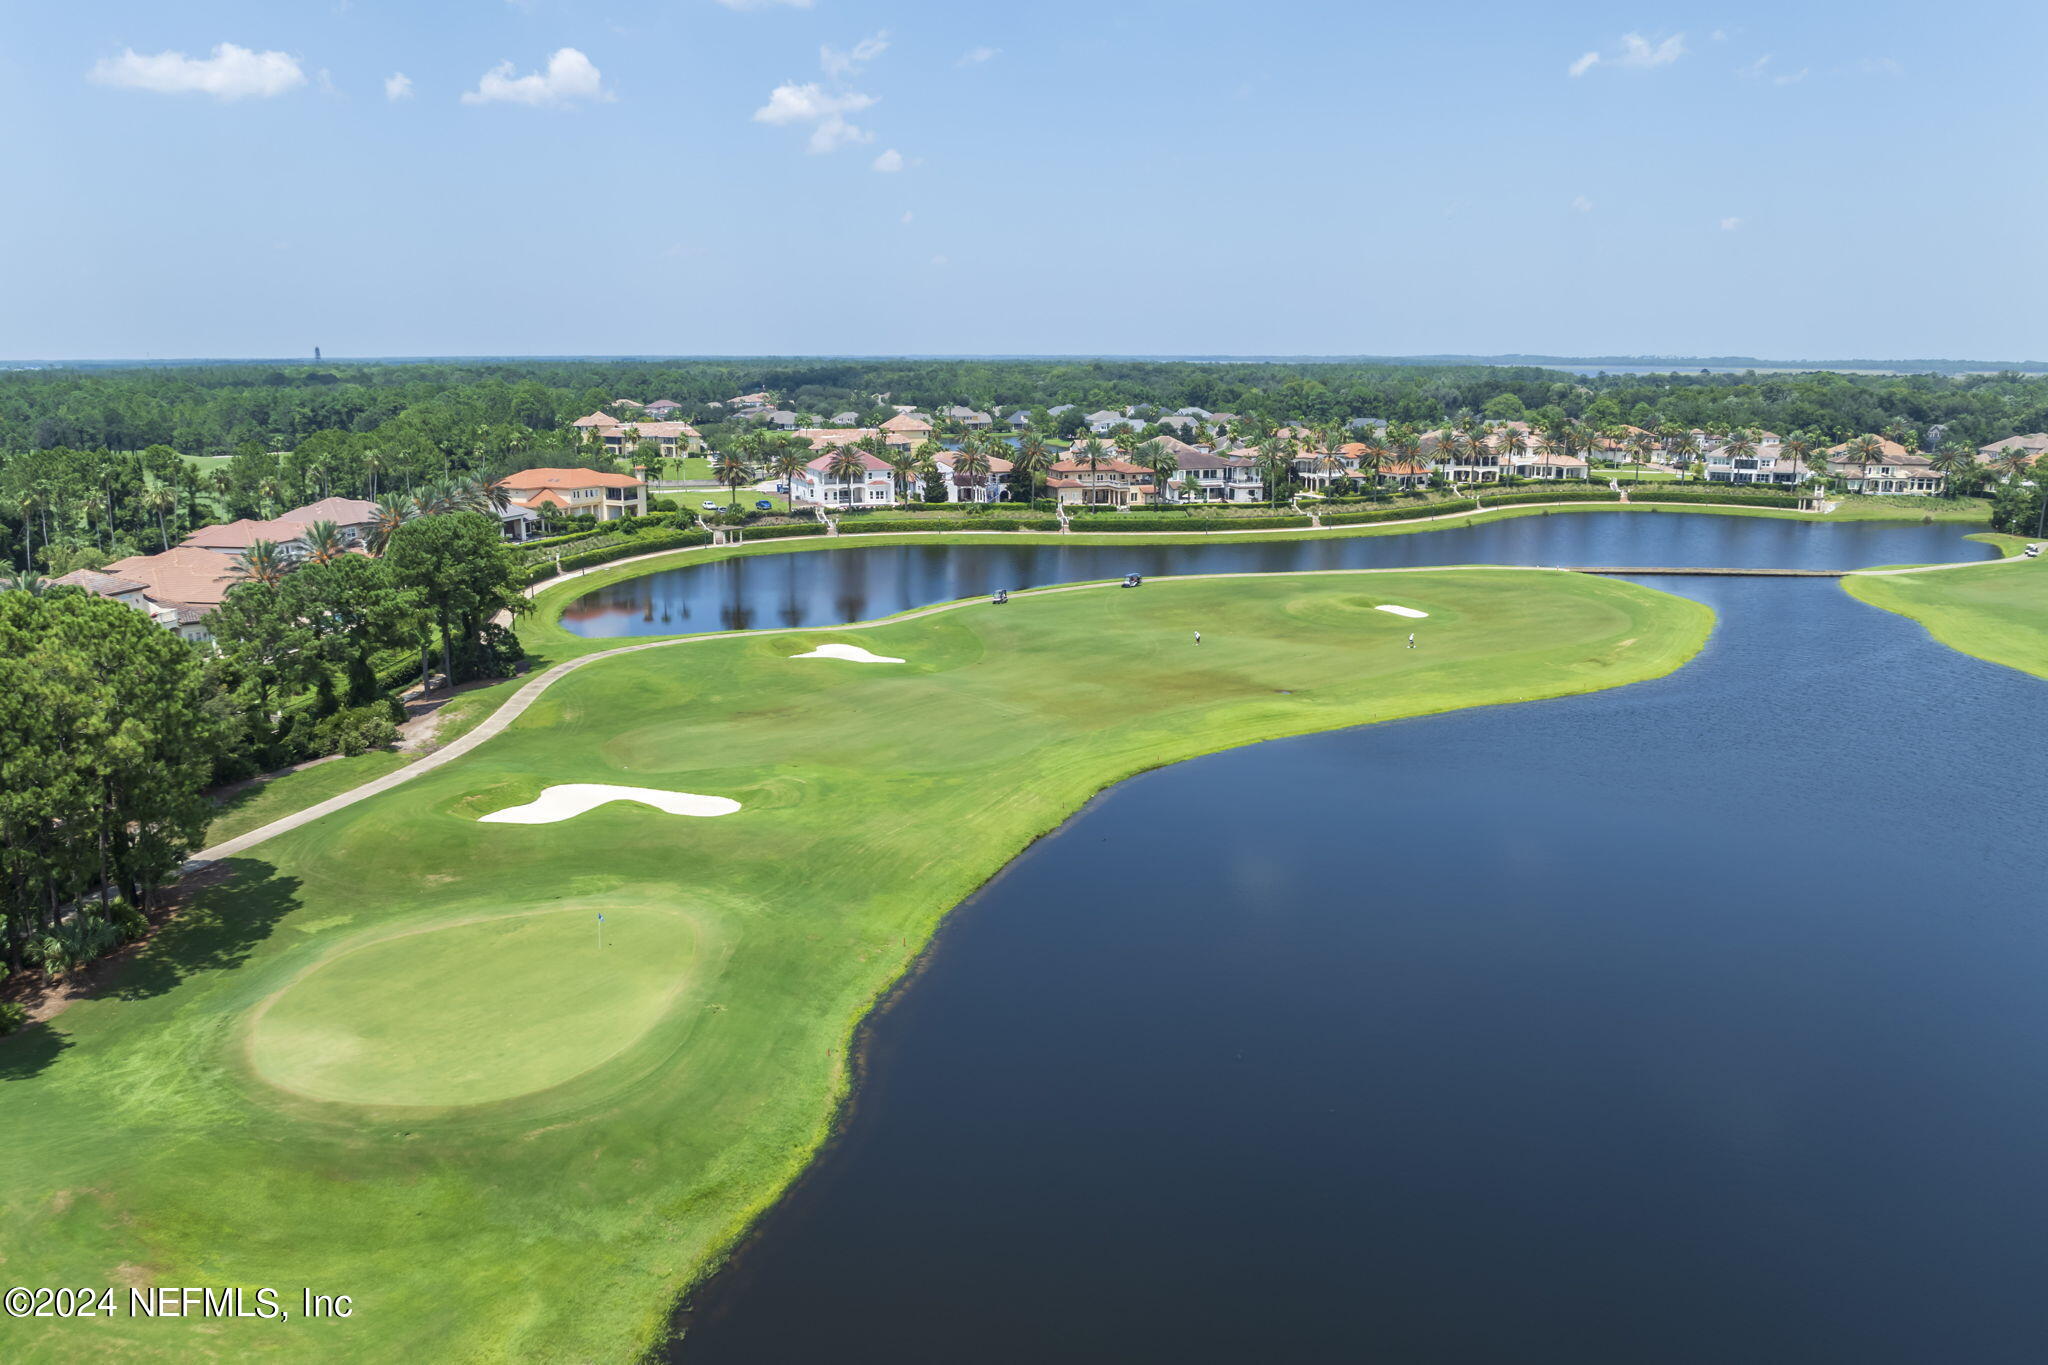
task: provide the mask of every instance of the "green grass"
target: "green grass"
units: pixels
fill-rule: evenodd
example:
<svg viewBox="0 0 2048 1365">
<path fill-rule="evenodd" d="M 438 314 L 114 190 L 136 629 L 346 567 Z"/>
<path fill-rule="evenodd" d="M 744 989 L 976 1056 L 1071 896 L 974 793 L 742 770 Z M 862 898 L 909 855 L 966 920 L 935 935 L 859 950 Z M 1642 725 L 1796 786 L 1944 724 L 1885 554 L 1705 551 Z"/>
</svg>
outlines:
<svg viewBox="0 0 2048 1365">
<path fill-rule="evenodd" d="M 206 844 L 218 844 L 375 779 L 404 766 L 421 753 L 375 750 L 288 772 L 243 789 L 223 804 L 207 829 Z M 443 704 L 434 738 L 436 748 L 462 735 L 509 698 L 524 679 L 519 677 L 464 693 Z"/>
<path fill-rule="evenodd" d="M 2048 678 L 2048 560 L 2013 562 L 2009 559 L 1972 568 L 1880 577 L 1852 575 L 1842 580 L 1845 590 L 1858 600 L 1919 621 L 1935 639 L 1957 651 Z M 2027 543 L 2017 538 L 1983 538 L 2003 542 Z"/>
<path fill-rule="evenodd" d="M 1146 768 L 1275 736 L 1621 685 L 1674 670 L 1702 644 L 1712 620 L 1705 606 L 1627 583 L 1529 569 L 1156 580 L 1140 593 L 1101 588 L 1021 594 L 1000 611 L 976 603 L 863 629 L 699 639 L 617 655 L 565 676 L 506 732 L 457 761 L 261 846 L 139 953 L 100 995 L 0 1043 L 0 1222 L 10 1283 L 307 1286 L 355 1296 L 353 1318 L 313 1324 L 29 1320 L 7 1324 L 9 1360 L 249 1358 L 625 1360 L 659 1337 L 670 1306 L 793 1180 L 828 1133 L 848 1080 L 847 1046 L 859 1018 L 909 968 L 948 909 L 1103 786 Z M 739 814 L 695 820 L 618 802 L 553 826 L 482 825 L 475 817 L 579 780 L 731 796 Z M 788 658 L 835 639 L 907 659 L 900 667 Z M 1386 601 L 1431 613 L 1418 623 L 1373 610 Z M 599 951 L 593 915 L 602 909 L 618 939 Z"/>
</svg>

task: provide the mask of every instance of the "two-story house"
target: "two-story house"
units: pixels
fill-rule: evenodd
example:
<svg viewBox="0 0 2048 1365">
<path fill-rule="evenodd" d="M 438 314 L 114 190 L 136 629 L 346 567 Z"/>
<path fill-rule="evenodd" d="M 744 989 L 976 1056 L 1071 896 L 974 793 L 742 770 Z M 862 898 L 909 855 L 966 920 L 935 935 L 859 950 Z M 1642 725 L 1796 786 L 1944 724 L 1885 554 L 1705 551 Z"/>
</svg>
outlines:
<svg viewBox="0 0 2048 1365">
<path fill-rule="evenodd" d="M 1152 471 L 1112 455 L 1105 455 L 1092 466 L 1086 461 L 1069 457 L 1052 464 L 1047 484 L 1061 504 L 1121 509 L 1156 502 L 1157 492 Z"/>
<path fill-rule="evenodd" d="M 809 461 L 791 485 L 792 500 L 828 507 L 858 507 L 891 506 L 896 505 L 895 472 L 886 462 L 866 451 L 856 452 L 864 473 L 858 478 L 847 478 L 828 471 L 840 454 L 833 450 Z"/>
<path fill-rule="evenodd" d="M 1248 503 L 1263 500 L 1264 484 L 1253 458 L 1241 455 L 1222 455 L 1190 449 L 1177 454 L 1177 471 L 1163 490 L 1165 500 L 1177 502 L 1229 502 Z M 1191 493 L 1187 486 L 1191 477 L 1197 487 Z"/>
<path fill-rule="evenodd" d="M 1852 443 L 1843 443 L 1826 450 L 1828 474 L 1848 493 L 1928 495 L 1940 494 L 1945 484 L 1945 475 L 1934 468 L 1927 457 L 1908 451 L 1901 444 L 1888 440 L 1881 440 L 1878 458 L 1866 462 L 1852 455 Z"/>
<path fill-rule="evenodd" d="M 881 428 L 887 445 L 893 448 L 911 449 L 931 438 L 932 424 L 916 412 L 901 412 L 882 423 Z"/>
<path fill-rule="evenodd" d="M 578 468 L 535 468 L 521 471 L 498 481 L 513 503 L 536 512 L 542 506 L 558 507 L 571 515 L 590 515 L 604 522 L 645 515 L 647 508 L 646 482 L 639 477 Z"/>
</svg>

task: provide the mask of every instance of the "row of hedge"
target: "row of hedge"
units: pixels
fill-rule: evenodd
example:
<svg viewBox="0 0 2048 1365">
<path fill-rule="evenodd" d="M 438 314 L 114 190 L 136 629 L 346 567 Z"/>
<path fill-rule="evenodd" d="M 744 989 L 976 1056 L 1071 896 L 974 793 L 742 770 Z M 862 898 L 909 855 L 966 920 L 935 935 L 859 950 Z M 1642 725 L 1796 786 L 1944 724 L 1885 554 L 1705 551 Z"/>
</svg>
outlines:
<svg viewBox="0 0 2048 1365">
<path fill-rule="evenodd" d="M 601 548 L 563 556 L 558 560 L 535 565 L 527 570 L 525 580 L 529 586 L 553 577 L 558 573 L 587 568 L 636 555 L 700 546 L 710 543 L 711 534 L 698 530 L 645 532 Z"/>
<path fill-rule="evenodd" d="M 1239 529 L 1287 529 L 1311 526 L 1311 519 L 1306 515 L 1284 514 L 1261 518 L 1209 516 L 1153 516 L 1120 513 L 1072 518 L 1070 525 L 1075 534 L 1111 534 L 1135 532 L 1207 531 Z"/>
<path fill-rule="evenodd" d="M 840 535 L 904 533 L 909 532 L 984 531 L 988 532 L 1033 530 L 1054 531 L 1058 530 L 1056 521 L 1037 519 L 1027 522 L 1021 518 L 989 515 L 917 520 L 899 519 L 864 519 L 839 521 L 838 528 Z"/>
<path fill-rule="evenodd" d="M 1666 484 L 1640 487 L 1630 486 L 1628 490 L 1630 502 L 1659 503 L 1709 503 L 1778 508 L 1797 508 L 1804 499 L 1797 493 L 1757 493 L 1739 490 L 1729 485 L 1691 485 L 1679 487 Z"/>
<path fill-rule="evenodd" d="M 747 542 L 759 540 L 790 537 L 823 535 L 827 529 L 824 525 L 815 521 L 806 523 L 782 523 L 736 528 L 738 533 Z"/>
</svg>

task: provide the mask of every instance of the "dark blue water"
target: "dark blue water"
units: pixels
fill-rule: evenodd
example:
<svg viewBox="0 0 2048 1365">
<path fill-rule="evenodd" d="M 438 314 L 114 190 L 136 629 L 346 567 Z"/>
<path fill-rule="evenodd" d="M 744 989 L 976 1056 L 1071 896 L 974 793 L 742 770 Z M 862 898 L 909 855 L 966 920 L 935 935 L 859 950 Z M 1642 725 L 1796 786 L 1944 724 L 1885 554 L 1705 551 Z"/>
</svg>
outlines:
<svg viewBox="0 0 2048 1365">
<path fill-rule="evenodd" d="M 972 546 L 924 545 L 848 546 L 725 560 L 651 574 L 593 591 L 565 609 L 562 625 L 575 634 L 601 638 L 843 623 L 1008 588 L 1145 574 L 1276 571 L 1478 563 L 1596 566 L 1845 568 L 1996 557 L 1991 547 L 1965 540 L 1956 525 L 1828 523 L 1643 510 L 1559 513 L 1422 533 L 1362 538 L 1255 542 L 1227 538 L 1180 546 L 1143 542 L 1106 546 L 1022 545 L 995 536 Z"/>
</svg>

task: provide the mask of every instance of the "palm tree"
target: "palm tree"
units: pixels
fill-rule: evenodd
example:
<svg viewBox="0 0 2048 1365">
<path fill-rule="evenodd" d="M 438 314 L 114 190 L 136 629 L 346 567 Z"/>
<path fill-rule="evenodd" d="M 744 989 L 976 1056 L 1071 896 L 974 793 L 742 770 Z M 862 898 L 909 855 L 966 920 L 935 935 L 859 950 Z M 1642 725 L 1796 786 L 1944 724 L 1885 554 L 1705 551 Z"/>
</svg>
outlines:
<svg viewBox="0 0 2048 1365">
<path fill-rule="evenodd" d="M 2016 481 L 2029 470 L 2033 462 L 2033 457 L 2030 452 L 2019 448 L 2008 448 L 1998 456 L 1995 463 L 2008 482 Z"/>
<path fill-rule="evenodd" d="M 1640 482 L 1640 475 L 1658 444 L 1659 438 L 1652 432 L 1638 428 L 1629 434 L 1624 444 L 1634 466 L 1634 477 L 1631 482 Z"/>
<path fill-rule="evenodd" d="M 372 448 L 364 450 L 362 457 L 362 465 L 367 476 L 369 497 L 374 502 L 378 496 L 377 487 L 379 475 L 385 466 L 385 459 L 378 449 Z"/>
<path fill-rule="evenodd" d="M 165 551 L 169 550 L 166 517 L 176 512 L 179 500 L 176 490 L 167 485 L 157 484 L 146 491 L 141 498 L 141 503 L 145 510 L 153 514 L 158 524 L 161 544 Z"/>
<path fill-rule="evenodd" d="M 1526 454 L 1531 444 L 1530 436 L 1519 428 L 1503 424 L 1494 431 L 1492 440 L 1504 466 L 1503 476 L 1514 467 L 1522 455 Z"/>
<path fill-rule="evenodd" d="M 1267 487 L 1269 506 L 1277 506 L 1278 494 L 1292 470 L 1292 456 L 1284 442 L 1269 436 L 1255 448 L 1254 463 Z"/>
<path fill-rule="evenodd" d="M 346 553 L 346 548 L 340 529 L 336 523 L 329 519 L 310 523 L 302 534 L 307 548 L 307 558 L 315 564 L 326 564 Z"/>
<path fill-rule="evenodd" d="M 713 471 L 715 481 L 727 488 L 735 506 L 739 500 L 739 490 L 758 478 L 757 470 L 737 451 L 722 454 Z"/>
<path fill-rule="evenodd" d="M 781 442 L 773 449 L 766 462 L 766 470 L 783 484 L 788 491 L 785 496 L 785 511 L 792 511 L 794 488 L 796 482 L 806 469 L 813 453 L 798 442 Z"/>
<path fill-rule="evenodd" d="M 1956 479 L 1961 473 L 1974 467 L 1976 462 L 1973 450 L 1958 443 L 1946 443 L 1928 457 L 1933 468 L 1944 475 L 1944 497 L 1956 497 Z"/>
<path fill-rule="evenodd" d="M 1748 429 L 1738 428 L 1731 432 L 1721 447 L 1721 453 L 1730 460 L 1730 478 L 1733 482 L 1733 461 L 1752 458 L 1756 455 L 1757 447 L 1753 434 Z"/>
<path fill-rule="evenodd" d="M 272 586 L 279 583 L 288 571 L 288 563 L 276 542 L 258 539 L 252 542 L 239 558 L 236 567 L 239 576 L 246 581 Z"/>
<path fill-rule="evenodd" d="M 258 483 L 257 495 L 260 506 L 267 516 L 274 517 L 280 506 L 282 495 L 281 487 L 275 478 L 265 478 Z"/>
<path fill-rule="evenodd" d="M 1032 501 L 1036 500 L 1038 487 L 1052 463 L 1045 441 L 1034 431 L 1021 438 L 1012 457 L 1013 468 L 1025 477 L 1027 493 Z"/>
<path fill-rule="evenodd" d="M 47 501 L 37 490 L 29 489 L 19 495 L 16 506 L 24 527 L 25 560 L 24 573 L 32 573 L 34 564 L 33 545 L 37 523 L 47 507 Z M 45 543 L 47 549 L 48 538 L 46 533 Z"/>
<path fill-rule="evenodd" d="M 25 571 L 11 578 L 0 579 L 0 591 L 23 591 L 32 596 L 39 596 L 48 591 L 51 586 L 51 581 L 31 571 Z"/>
<path fill-rule="evenodd" d="M 1171 476 L 1178 468 L 1178 459 L 1166 446 L 1164 442 L 1155 438 L 1141 444 L 1131 457 L 1132 462 L 1148 470 L 1153 476 L 1156 501 L 1165 502 L 1164 494 Z"/>
<path fill-rule="evenodd" d="M 1680 430 L 1670 443 L 1670 453 L 1675 462 L 1681 462 L 1689 465 L 1700 452 L 1699 438 L 1691 429 Z"/>
<path fill-rule="evenodd" d="M 973 501 L 983 501 L 987 491 L 987 485 L 992 473 L 992 463 L 983 443 L 972 440 L 964 446 L 953 461 L 955 474 L 965 478 L 967 487 L 974 492 Z"/>
<path fill-rule="evenodd" d="M 1382 438 L 1368 429 L 1357 459 L 1359 469 L 1372 489 L 1377 490 L 1380 474 L 1386 463 L 1388 453 Z"/>
<path fill-rule="evenodd" d="M 375 500 L 375 508 L 370 534 L 370 547 L 373 553 L 382 556 L 392 535 L 414 513 L 410 501 L 402 495 L 387 494 Z"/>
<path fill-rule="evenodd" d="M 866 453 L 849 445 L 840 447 L 832 453 L 824 471 L 831 477 L 842 480 L 842 505 L 852 505 L 851 492 L 853 481 L 865 479 L 868 467 L 864 457 Z"/>
</svg>

